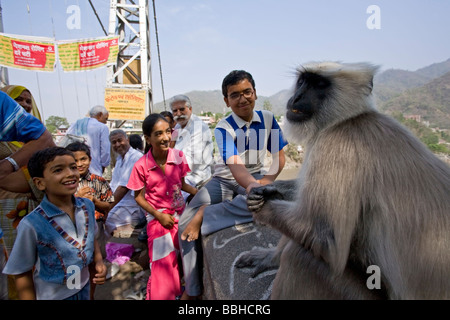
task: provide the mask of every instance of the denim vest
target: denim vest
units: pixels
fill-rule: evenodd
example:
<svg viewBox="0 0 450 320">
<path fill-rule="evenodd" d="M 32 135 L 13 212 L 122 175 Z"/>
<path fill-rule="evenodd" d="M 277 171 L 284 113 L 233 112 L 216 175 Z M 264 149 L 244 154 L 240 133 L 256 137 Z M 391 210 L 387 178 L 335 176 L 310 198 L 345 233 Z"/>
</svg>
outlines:
<svg viewBox="0 0 450 320">
<path fill-rule="evenodd" d="M 94 207 L 93 203 L 83 198 L 73 197 L 75 204 L 76 210 L 82 209 L 85 217 L 85 233 L 83 239 L 80 243 L 71 237 L 54 221 L 53 217 L 62 214 L 66 214 L 48 200 L 46 195 L 39 206 L 26 217 L 32 224 L 37 234 L 37 249 L 40 260 L 39 277 L 45 281 L 62 284 L 66 284 L 68 277 L 72 274 L 71 270 L 69 274 L 67 268 L 71 266 L 78 266 L 80 270 L 89 265 L 93 261 L 94 242 L 95 224 Z"/>
</svg>

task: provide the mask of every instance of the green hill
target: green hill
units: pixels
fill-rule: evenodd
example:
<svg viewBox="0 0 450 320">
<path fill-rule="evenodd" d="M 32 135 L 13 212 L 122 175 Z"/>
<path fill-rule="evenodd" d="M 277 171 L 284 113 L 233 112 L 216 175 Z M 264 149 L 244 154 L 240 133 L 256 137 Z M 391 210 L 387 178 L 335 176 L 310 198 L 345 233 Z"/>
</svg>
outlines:
<svg viewBox="0 0 450 320">
<path fill-rule="evenodd" d="M 410 71 L 398 69 L 391 69 L 383 71 L 376 75 L 374 79 L 374 94 L 379 110 L 388 114 L 401 113 L 405 115 L 420 115 L 423 121 L 428 121 L 431 127 L 439 127 L 443 129 L 450 129 L 450 58 L 448 60 L 430 65 L 414 71 Z M 191 100 L 195 113 L 208 112 L 225 114 L 230 111 L 225 104 L 220 90 L 212 91 L 193 91 L 185 93 Z M 269 97 L 258 95 L 257 109 L 269 106 L 276 116 L 284 115 L 286 104 L 291 95 L 291 90 L 283 90 Z M 164 102 L 154 104 L 154 112 L 164 111 Z M 166 100 L 166 108 L 169 108 Z"/>
<path fill-rule="evenodd" d="M 388 114 L 401 113 L 404 115 L 420 115 L 422 120 L 423 121 L 427 121 L 431 127 L 438 127 L 442 129 L 450 129 L 450 71 L 442 76 L 433 80 L 422 86 L 415 88 L 405 90 L 397 96 L 379 105 L 379 110 Z"/>
</svg>

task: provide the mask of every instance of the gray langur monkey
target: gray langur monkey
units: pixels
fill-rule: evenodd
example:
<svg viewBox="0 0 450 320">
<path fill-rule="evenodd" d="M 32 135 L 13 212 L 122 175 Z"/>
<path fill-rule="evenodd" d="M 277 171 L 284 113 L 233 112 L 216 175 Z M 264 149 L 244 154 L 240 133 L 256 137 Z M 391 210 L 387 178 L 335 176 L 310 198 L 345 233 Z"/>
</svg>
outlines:
<svg viewBox="0 0 450 320">
<path fill-rule="evenodd" d="M 450 299 L 450 167 L 438 158 L 408 130 L 391 118 L 377 111 L 372 98 L 372 83 L 377 67 L 365 63 L 345 64 L 330 62 L 305 64 L 299 71 L 294 93 L 287 105 L 285 130 L 289 139 L 305 146 L 306 153 L 298 178 L 294 180 L 276 181 L 270 185 L 252 189 L 248 197 L 248 207 L 253 213 L 255 221 L 268 225 L 280 231 L 283 236 L 277 248 L 269 255 L 264 251 L 250 251 L 237 262 L 237 267 L 257 266 L 258 272 L 279 263 L 272 291 L 271 299 Z M 372 275 L 367 271 L 369 266 L 376 266 L 380 272 L 381 289 L 368 288 L 368 278 Z"/>
</svg>

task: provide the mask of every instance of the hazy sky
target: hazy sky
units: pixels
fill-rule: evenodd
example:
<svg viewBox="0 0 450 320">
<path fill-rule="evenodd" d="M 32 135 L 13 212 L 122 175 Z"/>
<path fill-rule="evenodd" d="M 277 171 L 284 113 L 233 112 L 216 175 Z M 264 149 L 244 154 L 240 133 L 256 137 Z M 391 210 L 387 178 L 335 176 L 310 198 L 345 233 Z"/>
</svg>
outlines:
<svg viewBox="0 0 450 320">
<path fill-rule="evenodd" d="M 245 69 L 254 75 L 258 95 L 269 96 L 291 87 L 294 80 L 293 72 L 300 64 L 315 60 L 336 60 L 344 62 L 354 62 L 367 61 L 381 66 L 381 70 L 393 68 L 413 71 L 436 62 L 441 62 L 450 58 L 450 1 L 446 0 L 322 0 L 316 1 L 298 0 L 155 0 L 165 98 L 195 90 L 220 90 L 223 77 L 232 69 Z M 1 0 L 4 33 L 50 37 L 61 40 L 92 38 L 105 36 L 87 0 Z M 65 74 L 58 63 L 56 72 L 48 73 L 8 69 L 10 84 L 20 84 L 30 88 L 46 119 L 52 115 L 64 116 L 71 122 L 84 115 L 94 104 L 102 104 L 106 79 L 106 69 Z M 152 65 L 152 83 L 154 104 L 163 100 L 159 65 L 156 46 L 152 1 L 149 0 Z M 81 10 L 81 22 L 80 29 L 69 30 L 65 23 L 71 15 L 65 12 L 70 5 L 77 5 Z M 109 0 L 92 0 L 104 26 L 108 30 Z M 379 19 L 373 20 L 375 12 L 367 9 L 373 5 L 379 7 Z"/>
</svg>

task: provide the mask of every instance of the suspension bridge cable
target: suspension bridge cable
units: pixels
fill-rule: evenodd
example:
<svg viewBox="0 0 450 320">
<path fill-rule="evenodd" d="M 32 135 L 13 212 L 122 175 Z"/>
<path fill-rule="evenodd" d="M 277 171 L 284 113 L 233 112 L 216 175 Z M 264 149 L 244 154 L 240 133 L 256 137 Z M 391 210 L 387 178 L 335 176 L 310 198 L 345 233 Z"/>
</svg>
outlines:
<svg viewBox="0 0 450 320">
<path fill-rule="evenodd" d="M 155 27 L 155 31 L 157 46 L 158 57 L 159 63 L 160 74 L 162 91 L 164 107 L 164 110 L 166 110 L 166 102 L 164 90 L 163 77 L 162 73 L 161 60 L 159 44 L 158 32 L 157 27 L 157 22 L 155 4 L 155 0 L 152 0 L 153 4 L 154 17 Z"/>
<path fill-rule="evenodd" d="M 40 86 L 39 75 L 38 77 L 38 72 L 35 72 L 36 79 L 38 90 L 39 100 L 39 104 L 42 111 L 42 113 L 41 117 L 44 123 L 45 123 L 45 118 L 44 109 L 42 101 Z M 33 35 L 32 25 L 31 20 L 30 6 L 29 5 L 28 0 L 27 1 L 27 10 L 29 23 L 30 29 L 30 34 Z M 39 110 L 39 107 L 38 108 Z"/>
<path fill-rule="evenodd" d="M 61 77 L 59 67 L 57 71 L 59 85 L 61 97 L 61 103 L 64 117 L 66 118 L 66 115 L 64 103 L 64 98 L 63 94 Z M 52 0 L 49 0 L 50 10 L 51 23 L 52 23 L 53 38 L 56 40 L 55 28 L 54 24 L 53 13 L 52 4 Z"/>
<path fill-rule="evenodd" d="M 72 73 L 73 75 L 73 80 L 75 88 L 75 93 L 77 105 L 78 112 L 78 116 L 79 118 L 81 114 L 80 105 L 79 97 L 78 93 L 77 80 L 76 73 Z M 71 36 L 71 30 L 69 27 L 69 33 Z M 67 7 L 67 0 L 65 0 L 65 4 Z M 77 0 L 77 4 L 79 7 L 79 3 L 78 0 Z"/>
<path fill-rule="evenodd" d="M 102 29 L 106 37 L 108 34 L 96 10 L 91 0 L 88 0 L 91 7 Z M 98 97 L 98 82 L 97 84 L 96 76 L 94 76 L 96 85 L 96 93 Z M 88 91 L 88 95 L 89 97 L 89 93 Z"/>
<path fill-rule="evenodd" d="M 99 22 L 106 36 L 108 36 L 108 34 L 105 29 L 99 17 L 93 4 L 91 0 L 88 0 L 94 13 L 97 18 L 98 22 Z"/>
</svg>

